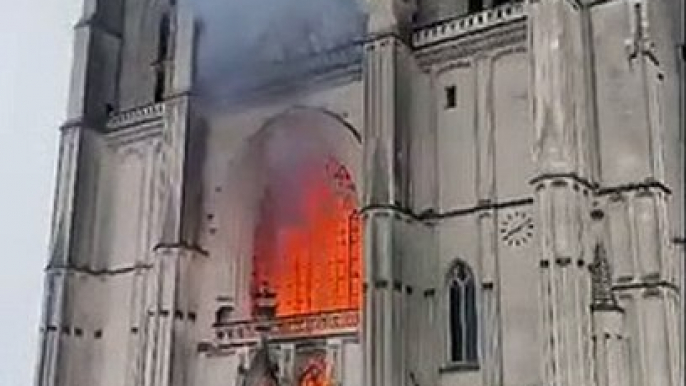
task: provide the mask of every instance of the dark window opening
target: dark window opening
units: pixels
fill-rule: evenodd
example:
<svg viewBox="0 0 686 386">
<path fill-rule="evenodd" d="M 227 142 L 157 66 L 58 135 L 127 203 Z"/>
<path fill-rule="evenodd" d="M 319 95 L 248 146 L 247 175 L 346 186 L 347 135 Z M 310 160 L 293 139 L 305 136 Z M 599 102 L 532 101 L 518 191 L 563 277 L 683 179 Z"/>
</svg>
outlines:
<svg viewBox="0 0 686 386">
<path fill-rule="evenodd" d="M 164 100 L 166 89 L 165 85 L 166 79 L 166 74 L 164 70 L 164 65 L 159 63 L 159 67 L 155 74 L 154 102 L 158 103 Z"/>
<path fill-rule="evenodd" d="M 472 13 L 476 13 L 490 9 L 496 8 L 506 4 L 515 2 L 515 0 L 489 0 L 491 1 L 483 0 L 468 0 L 467 5 L 467 13 L 471 14 Z"/>
<path fill-rule="evenodd" d="M 223 323 L 228 323 L 231 319 L 231 318 L 233 311 L 233 307 L 229 306 L 222 306 L 216 311 L 215 316 L 215 323 L 218 325 L 225 324 Z"/>
<path fill-rule="evenodd" d="M 497 7 L 505 4 L 508 3 L 512 2 L 512 0 L 492 0 L 492 7 Z"/>
<path fill-rule="evenodd" d="M 160 20 L 159 29 L 158 61 L 163 61 L 168 58 L 169 51 L 170 35 L 170 20 L 168 14 L 164 14 Z"/>
<path fill-rule="evenodd" d="M 454 363 L 473 363 L 477 362 L 477 323 L 476 296 L 475 281 L 472 273 L 468 266 L 462 262 L 458 262 L 452 269 L 448 278 L 449 294 L 449 332 L 450 336 L 449 341 L 449 360 Z"/>
<path fill-rule="evenodd" d="M 469 0 L 468 5 L 468 12 L 470 13 L 474 13 L 482 11 L 484 9 L 484 5 L 483 0 Z"/>
<path fill-rule="evenodd" d="M 456 91 L 456 86 L 449 86 L 445 88 L 445 108 L 447 109 L 451 109 L 456 107 L 457 100 L 456 99 L 457 96 Z"/>
<path fill-rule="evenodd" d="M 160 102 L 164 99 L 166 92 L 166 67 L 170 52 L 170 42 L 171 28 L 169 14 L 164 14 L 160 20 L 159 29 L 159 38 L 157 60 L 155 67 L 154 102 Z"/>
</svg>

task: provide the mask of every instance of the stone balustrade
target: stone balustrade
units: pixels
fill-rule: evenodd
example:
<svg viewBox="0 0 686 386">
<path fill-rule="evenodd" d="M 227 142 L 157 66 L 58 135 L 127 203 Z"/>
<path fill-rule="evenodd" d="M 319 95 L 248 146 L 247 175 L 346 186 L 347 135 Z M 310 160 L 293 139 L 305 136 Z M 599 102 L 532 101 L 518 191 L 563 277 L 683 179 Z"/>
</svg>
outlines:
<svg viewBox="0 0 686 386">
<path fill-rule="evenodd" d="M 515 2 L 505 4 L 499 7 L 468 15 L 437 22 L 425 27 L 421 27 L 415 31 L 412 38 L 414 48 L 421 48 L 425 46 L 435 44 L 477 31 L 486 29 L 496 25 L 520 19 L 526 16 L 526 10 L 524 2 Z"/>
<path fill-rule="evenodd" d="M 115 115 L 111 116 L 107 123 L 107 129 L 112 130 L 135 125 L 145 122 L 162 118 L 165 111 L 165 103 L 155 103 L 124 111 Z"/>
<path fill-rule="evenodd" d="M 214 326 L 215 332 L 215 346 L 248 344 L 256 342 L 260 339 L 261 331 L 266 330 L 270 340 L 291 340 L 301 338 L 311 338 L 317 336 L 342 335 L 357 333 L 360 323 L 360 310 L 345 310 L 344 311 L 326 312 L 314 314 L 279 317 L 266 322 L 258 320 L 228 322 Z"/>
</svg>

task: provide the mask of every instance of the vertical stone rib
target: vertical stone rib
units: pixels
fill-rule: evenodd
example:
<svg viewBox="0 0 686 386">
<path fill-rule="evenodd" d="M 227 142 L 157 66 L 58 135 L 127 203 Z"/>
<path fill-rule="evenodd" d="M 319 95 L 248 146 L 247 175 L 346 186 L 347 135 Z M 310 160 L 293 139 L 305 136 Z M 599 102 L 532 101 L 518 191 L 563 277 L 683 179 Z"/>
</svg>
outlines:
<svg viewBox="0 0 686 386">
<path fill-rule="evenodd" d="M 495 172 L 494 168 L 495 164 L 494 154 L 495 148 L 495 138 L 493 118 L 493 96 L 492 73 L 493 61 L 491 57 L 480 57 L 476 59 L 476 84 L 477 100 L 476 107 L 477 159 L 477 199 L 482 200 L 490 200 L 494 198 L 495 192 Z"/>
<path fill-rule="evenodd" d="M 478 217 L 479 235 L 479 245 L 481 260 L 480 276 L 484 285 L 483 292 L 483 300 L 482 331 L 487 332 L 482 334 L 482 355 L 484 366 L 483 380 L 485 385 L 502 385 L 502 338 L 500 292 L 500 273 L 497 249 L 494 218 L 492 213 L 484 213 Z"/>
<path fill-rule="evenodd" d="M 646 384 L 653 386 L 669 386 L 671 383 L 671 374 L 668 355 L 668 340 L 666 335 L 667 327 L 666 325 L 663 293 L 646 293 L 643 300 L 644 306 L 644 342 L 647 371 Z"/>
<path fill-rule="evenodd" d="M 610 251 L 613 257 L 614 273 L 613 271 L 615 281 L 624 281 L 634 277 L 634 269 L 633 254 L 631 248 L 631 242 L 629 220 L 627 210 L 627 204 L 625 198 L 621 195 L 617 195 L 610 198 L 608 214 L 610 245 Z"/>
<path fill-rule="evenodd" d="M 573 182 L 560 179 L 543 182 L 538 186 L 537 193 L 539 220 L 542 225 L 541 246 L 541 301 L 543 344 L 541 355 L 543 380 L 546 385 L 591 385 L 589 355 L 590 357 L 590 325 L 587 299 L 588 287 L 588 276 L 584 269 L 585 265 L 582 247 L 585 243 L 585 230 L 581 224 L 583 220 L 582 215 L 586 199 L 581 189 L 575 186 Z"/>
<path fill-rule="evenodd" d="M 660 250 L 659 245 L 660 241 L 656 209 L 653 194 L 637 194 L 634 203 L 635 211 L 637 252 L 639 257 L 641 277 L 652 277 L 659 276 L 661 271 L 660 266 Z"/>
</svg>

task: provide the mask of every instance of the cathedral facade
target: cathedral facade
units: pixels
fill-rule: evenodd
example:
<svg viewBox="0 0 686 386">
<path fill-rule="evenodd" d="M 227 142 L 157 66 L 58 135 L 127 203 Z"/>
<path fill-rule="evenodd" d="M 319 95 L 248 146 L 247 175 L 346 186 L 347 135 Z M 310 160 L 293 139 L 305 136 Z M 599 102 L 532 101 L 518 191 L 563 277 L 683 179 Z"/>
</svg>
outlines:
<svg viewBox="0 0 686 386">
<path fill-rule="evenodd" d="M 684 173 L 683 89 L 683 56 L 677 49 L 683 29 L 682 0 L 373 0 L 349 6 L 359 8 L 359 27 L 344 44 L 326 45 L 306 28 L 292 40 L 313 49 L 298 51 L 276 43 L 284 33 L 276 28 L 233 60 L 227 73 L 209 70 L 226 47 L 206 44 L 214 29 L 192 5 L 172 0 L 85 0 L 82 18 L 75 26 L 75 52 L 67 123 L 62 124 L 57 186 L 36 379 L 36 386 L 675 386 L 683 384 Z M 242 44 L 244 29 L 231 47 Z"/>
</svg>

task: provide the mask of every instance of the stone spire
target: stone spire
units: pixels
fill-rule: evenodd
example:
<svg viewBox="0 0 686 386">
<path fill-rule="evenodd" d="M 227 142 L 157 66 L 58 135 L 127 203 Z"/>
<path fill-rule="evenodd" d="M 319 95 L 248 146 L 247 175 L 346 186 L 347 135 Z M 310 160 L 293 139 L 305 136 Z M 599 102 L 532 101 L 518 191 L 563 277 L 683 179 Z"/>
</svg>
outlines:
<svg viewBox="0 0 686 386">
<path fill-rule="evenodd" d="M 592 263 L 589 267 L 591 273 L 592 287 L 592 309 L 606 308 L 615 309 L 618 305 L 612 289 L 612 275 L 611 268 L 604 245 L 598 243 L 595 248 L 594 255 L 594 259 Z"/>
</svg>

